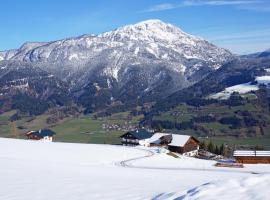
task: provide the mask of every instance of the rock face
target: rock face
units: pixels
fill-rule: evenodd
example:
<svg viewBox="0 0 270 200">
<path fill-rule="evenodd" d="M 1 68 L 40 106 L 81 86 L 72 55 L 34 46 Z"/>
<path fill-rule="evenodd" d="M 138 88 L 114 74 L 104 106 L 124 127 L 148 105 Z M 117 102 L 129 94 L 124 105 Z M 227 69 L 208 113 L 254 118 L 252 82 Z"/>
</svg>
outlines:
<svg viewBox="0 0 270 200">
<path fill-rule="evenodd" d="M 3 61 L 0 70 L 0 113 L 12 109 L 18 109 L 24 112 L 28 113 L 32 115 L 37 115 L 42 113 L 51 107 L 58 106 L 68 105 L 72 103 L 72 97 L 70 96 L 69 89 L 68 85 L 64 82 L 45 71 L 27 64 L 22 65 L 22 63 L 12 61 L 7 62 Z"/>
<path fill-rule="evenodd" d="M 26 43 L 16 50 L 11 50 L 0 53 L 0 68 L 4 68 L 13 65 L 8 63 L 15 63 L 18 69 L 26 65 L 42 70 L 67 84 L 69 89 L 68 92 L 81 104 L 90 110 L 101 108 L 107 105 L 111 105 L 116 101 L 124 103 L 134 101 L 139 99 L 143 101 L 152 101 L 169 95 L 176 91 L 191 85 L 199 81 L 210 73 L 218 69 L 226 62 L 230 60 L 234 57 L 231 53 L 208 42 L 200 38 L 188 34 L 173 25 L 165 23 L 159 20 L 148 20 L 136 24 L 123 27 L 110 32 L 103 33 L 98 35 L 84 35 L 79 37 L 44 43 Z"/>
</svg>

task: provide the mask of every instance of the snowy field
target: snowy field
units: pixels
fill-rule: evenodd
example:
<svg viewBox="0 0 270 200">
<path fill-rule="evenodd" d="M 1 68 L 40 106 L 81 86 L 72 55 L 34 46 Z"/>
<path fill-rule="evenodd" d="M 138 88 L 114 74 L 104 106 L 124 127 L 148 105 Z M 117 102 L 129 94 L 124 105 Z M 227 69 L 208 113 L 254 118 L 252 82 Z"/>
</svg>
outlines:
<svg viewBox="0 0 270 200">
<path fill-rule="evenodd" d="M 257 84 L 252 85 L 250 82 L 242 84 L 240 84 L 225 88 L 224 90 L 218 93 L 211 95 L 210 94 L 210 98 L 217 99 L 228 99 L 231 95 L 232 93 L 236 92 L 240 94 L 244 94 L 248 93 L 252 91 L 256 91 L 259 90 L 259 85 L 264 85 L 269 87 L 270 81 L 270 76 L 259 76 L 261 77 L 256 77 Z"/>
<path fill-rule="evenodd" d="M 59 200 L 121 199 L 194 199 L 231 199 L 268 199 L 268 187 L 270 183 L 270 166 L 266 165 L 248 165 L 241 169 L 234 169 L 220 168 L 212 167 L 215 162 L 184 157 L 174 158 L 164 153 L 157 153 L 155 149 L 143 149 L 118 146 L 81 144 L 55 143 L 46 143 L 42 142 L 8 139 L 0 138 L 0 200 L 46 200 L 50 199 Z"/>
</svg>

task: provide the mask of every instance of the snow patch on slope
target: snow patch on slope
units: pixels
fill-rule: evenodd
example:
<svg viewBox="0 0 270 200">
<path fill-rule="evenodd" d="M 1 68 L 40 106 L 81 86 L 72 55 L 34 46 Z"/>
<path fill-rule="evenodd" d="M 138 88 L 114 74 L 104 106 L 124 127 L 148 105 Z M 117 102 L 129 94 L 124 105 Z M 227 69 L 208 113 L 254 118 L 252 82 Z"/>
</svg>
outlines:
<svg viewBox="0 0 270 200">
<path fill-rule="evenodd" d="M 140 48 L 138 47 L 137 46 L 134 52 L 135 55 L 138 55 Z"/>
<path fill-rule="evenodd" d="M 245 94 L 249 92 L 259 90 L 259 89 L 258 85 L 252 85 L 249 83 L 244 83 L 246 84 L 241 84 L 226 88 L 226 89 L 221 92 L 215 94 L 210 96 L 210 98 L 217 99 L 228 99 L 231 95 L 232 93 L 236 92 L 240 94 Z"/>
<path fill-rule="evenodd" d="M 266 86 L 270 84 L 270 76 L 260 76 L 262 77 L 257 77 L 256 80 L 258 83 L 258 84 L 262 84 L 266 85 Z"/>
<path fill-rule="evenodd" d="M 75 59 L 76 60 L 80 59 L 79 58 L 78 54 L 71 54 L 68 59 L 71 60 Z"/>
<path fill-rule="evenodd" d="M 270 72 L 270 68 L 268 68 L 264 70 L 267 72 Z"/>
<path fill-rule="evenodd" d="M 251 84 L 251 82 L 246 83 L 242 84 L 240 84 L 233 86 L 225 88 L 226 89 L 218 93 L 211 95 L 210 94 L 210 98 L 217 99 L 228 99 L 231 95 L 232 93 L 236 92 L 240 94 L 245 94 L 250 92 L 259 90 L 259 86 L 262 85 L 268 86 L 269 88 L 270 80 L 270 76 L 259 76 L 261 77 L 256 77 L 255 82 L 256 80 L 257 84 Z"/>
</svg>

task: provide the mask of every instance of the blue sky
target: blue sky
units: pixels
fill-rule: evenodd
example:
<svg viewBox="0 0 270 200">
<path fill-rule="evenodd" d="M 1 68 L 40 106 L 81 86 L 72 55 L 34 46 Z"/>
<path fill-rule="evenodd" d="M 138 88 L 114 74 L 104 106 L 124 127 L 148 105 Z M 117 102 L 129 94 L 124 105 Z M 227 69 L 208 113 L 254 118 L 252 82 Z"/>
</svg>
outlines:
<svg viewBox="0 0 270 200">
<path fill-rule="evenodd" d="M 242 54 L 265 50 L 270 48 L 270 0 L 163 0 L 138 0 L 134 1 L 124 0 L 48 0 L 44 1 L 32 0 L 0 0 L 0 50 L 17 48 L 27 41 L 50 41 L 84 34 L 99 33 L 111 30 L 124 25 L 131 24 L 148 19 L 159 19 L 172 24 L 176 25 L 186 32 L 203 37 L 217 45 L 228 49 L 235 53 Z"/>
</svg>

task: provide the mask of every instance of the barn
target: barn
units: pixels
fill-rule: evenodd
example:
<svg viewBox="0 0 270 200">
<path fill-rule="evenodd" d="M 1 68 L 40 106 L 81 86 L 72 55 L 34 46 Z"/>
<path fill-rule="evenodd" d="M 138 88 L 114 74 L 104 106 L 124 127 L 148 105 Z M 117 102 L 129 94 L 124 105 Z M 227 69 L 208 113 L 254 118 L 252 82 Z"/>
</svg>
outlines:
<svg viewBox="0 0 270 200">
<path fill-rule="evenodd" d="M 154 134 L 143 129 L 139 129 L 141 130 L 130 131 L 126 133 L 121 136 L 120 135 L 122 145 L 127 146 L 135 146 L 139 145 L 139 141 L 149 138 Z"/>
<path fill-rule="evenodd" d="M 240 150 L 236 150 L 238 151 L 234 151 L 233 155 L 236 160 L 238 163 L 249 164 L 270 164 L 270 151 L 258 151 L 256 150 L 252 151 Z"/>
<path fill-rule="evenodd" d="M 25 134 L 28 139 L 35 140 L 50 141 L 54 140 L 53 139 L 53 137 L 56 133 L 53 131 L 49 129 L 41 129 L 37 131 L 30 131 Z"/>
<path fill-rule="evenodd" d="M 194 156 L 197 155 L 199 149 L 199 145 L 200 143 L 195 137 L 187 135 L 182 135 L 172 134 L 172 139 L 171 143 L 168 144 L 168 149 L 173 152 L 175 152 L 186 155 L 190 156 Z"/>
<path fill-rule="evenodd" d="M 144 146 L 166 146 L 170 151 L 186 155 L 191 156 L 193 156 L 197 154 L 199 149 L 199 141 L 195 138 L 193 136 L 185 135 L 174 134 L 166 133 L 156 133 L 150 138 L 145 140 Z"/>
</svg>

